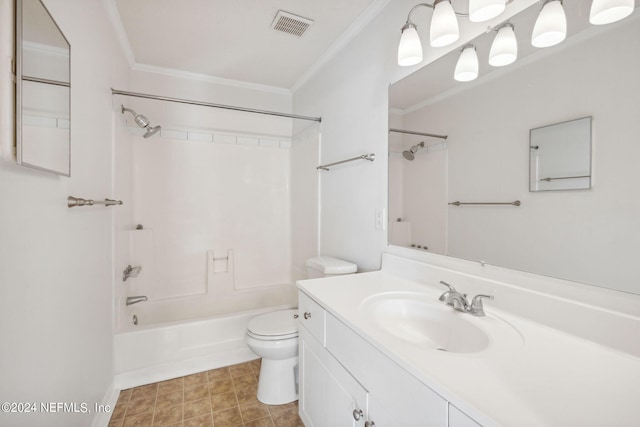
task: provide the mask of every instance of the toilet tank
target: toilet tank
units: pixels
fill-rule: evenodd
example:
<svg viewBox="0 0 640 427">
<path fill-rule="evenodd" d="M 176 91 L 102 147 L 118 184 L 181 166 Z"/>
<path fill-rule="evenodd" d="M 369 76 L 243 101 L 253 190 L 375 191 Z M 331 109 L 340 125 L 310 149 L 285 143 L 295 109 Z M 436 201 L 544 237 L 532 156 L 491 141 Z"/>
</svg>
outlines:
<svg viewBox="0 0 640 427">
<path fill-rule="evenodd" d="M 309 279 L 334 276 L 355 273 L 357 270 L 357 265 L 353 263 L 332 257 L 324 256 L 309 258 L 306 263 L 307 275 Z"/>
</svg>

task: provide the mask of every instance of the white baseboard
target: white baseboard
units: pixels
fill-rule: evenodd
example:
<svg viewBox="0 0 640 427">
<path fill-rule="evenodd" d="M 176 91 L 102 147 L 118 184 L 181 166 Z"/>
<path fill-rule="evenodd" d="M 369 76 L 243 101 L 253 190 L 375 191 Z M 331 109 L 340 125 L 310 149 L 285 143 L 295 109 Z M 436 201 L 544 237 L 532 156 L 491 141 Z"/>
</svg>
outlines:
<svg viewBox="0 0 640 427">
<path fill-rule="evenodd" d="M 115 383 L 116 382 L 112 381 L 107 390 L 103 398 L 101 403 L 100 410 L 96 411 L 92 424 L 92 427 L 107 427 L 116 404 L 119 394 L 119 389 L 115 388 Z"/>
</svg>

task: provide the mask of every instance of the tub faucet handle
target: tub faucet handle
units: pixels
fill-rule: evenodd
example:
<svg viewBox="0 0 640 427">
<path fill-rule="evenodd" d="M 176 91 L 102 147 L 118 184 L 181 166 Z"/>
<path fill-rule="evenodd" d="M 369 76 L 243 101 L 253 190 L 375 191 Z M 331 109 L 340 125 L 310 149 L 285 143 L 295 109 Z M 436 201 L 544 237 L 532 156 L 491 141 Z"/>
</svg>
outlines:
<svg viewBox="0 0 640 427">
<path fill-rule="evenodd" d="M 148 300 L 147 296 L 131 296 L 126 298 L 126 304 L 127 306 L 135 304 L 146 301 L 148 301 Z"/>
</svg>

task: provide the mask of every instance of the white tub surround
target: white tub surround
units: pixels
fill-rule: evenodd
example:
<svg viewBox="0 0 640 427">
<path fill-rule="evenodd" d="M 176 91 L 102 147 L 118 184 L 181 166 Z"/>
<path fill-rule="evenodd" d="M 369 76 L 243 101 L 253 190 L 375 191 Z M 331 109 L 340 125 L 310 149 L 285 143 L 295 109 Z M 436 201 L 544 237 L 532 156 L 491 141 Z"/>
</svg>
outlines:
<svg viewBox="0 0 640 427">
<path fill-rule="evenodd" d="M 370 362 L 372 351 L 357 352 L 355 370 L 349 369 L 349 355 L 330 348 L 333 333 L 343 327 L 343 334 L 353 333 L 351 341 L 361 336 L 362 347 L 372 346 L 440 397 L 443 402 L 433 404 L 440 409 L 441 419 L 433 425 L 454 426 L 457 418 L 466 414 L 481 426 L 637 426 L 637 399 L 640 394 L 640 340 L 635 331 L 640 330 L 640 296 L 627 294 L 430 254 L 391 248 L 383 257 L 382 270 L 358 275 L 297 282 L 301 293 L 300 312 L 308 296 L 326 311 L 323 345 L 358 379 L 357 366 Z M 457 313 L 490 335 L 488 347 L 476 352 L 445 352 L 410 343 L 385 330 L 368 315 L 363 302 L 374 295 L 401 292 L 439 304 L 438 297 L 447 289 L 439 283 L 442 279 L 470 297 L 479 294 L 491 294 L 495 299 L 485 302 L 486 317 L 474 317 L 466 313 Z M 305 408 L 301 396 L 301 411 Z"/>
</svg>

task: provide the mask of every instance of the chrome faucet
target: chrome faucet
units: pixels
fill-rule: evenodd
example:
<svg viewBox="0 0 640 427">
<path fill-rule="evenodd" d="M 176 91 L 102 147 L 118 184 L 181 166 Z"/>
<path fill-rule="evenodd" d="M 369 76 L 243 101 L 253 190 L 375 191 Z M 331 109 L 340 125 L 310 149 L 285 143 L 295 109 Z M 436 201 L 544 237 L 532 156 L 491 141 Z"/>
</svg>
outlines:
<svg viewBox="0 0 640 427">
<path fill-rule="evenodd" d="M 448 288 L 438 299 L 458 311 L 467 313 L 479 317 L 485 316 L 482 300 L 484 298 L 489 299 L 493 299 L 493 296 L 481 294 L 474 296 L 470 304 L 467 298 L 466 294 L 460 294 L 453 286 L 441 280 L 440 283 Z"/>
<path fill-rule="evenodd" d="M 132 296 L 126 298 L 126 304 L 127 306 L 132 305 L 137 303 L 146 301 L 148 300 L 147 296 Z"/>
</svg>

